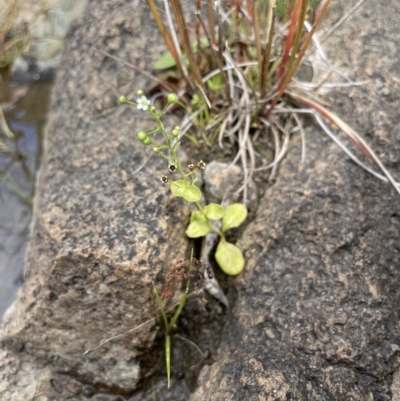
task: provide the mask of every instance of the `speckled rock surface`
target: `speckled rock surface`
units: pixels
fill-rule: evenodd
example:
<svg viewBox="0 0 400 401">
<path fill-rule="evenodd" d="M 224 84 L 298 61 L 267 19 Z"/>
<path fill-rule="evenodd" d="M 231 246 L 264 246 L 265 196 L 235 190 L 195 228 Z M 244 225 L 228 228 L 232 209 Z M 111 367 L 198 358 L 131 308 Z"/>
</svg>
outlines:
<svg viewBox="0 0 400 401">
<path fill-rule="evenodd" d="M 69 395 L 60 391 L 54 372 L 72 375 L 94 385 L 98 383 L 127 391 L 133 389 L 140 376 L 139 356 L 152 344 L 156 329 L 150 324 L 83 357 L 84 351 L 99 344 L 101 340 L 128 330 L 154 317 L 154 309 L 150 294 L 152 282 L 163 276 L 171 263 L 186 256 L 186 238 L 176 232 L 184 232 L 188 210 L 170 194 L 169 189 L 161 184 L 159 178 L 167 167 L 154 157 L 139 174 L 134 173 L 151 153 L 136 140 L 136 132 L 150 124 L 145 114 L 118 103 L 118 97 L 122 94 L 135 99 L 137 90 L 149 86 L 149 82 L 132 69 L 96 53 L 95 49 L 111 52 L 141 68 L 151 64 L 162 49 L 162 41 L 158 38 L 149 13 L 142 2 L 109 1 L 91 2 L 82 20 L 75 23 L 68 34 L 61 68 L 58 72 L 46 134 L 45 153 L 38 180 L 34 209 L 33 233 L 26 258 L 25 284 L 19 293 L 17 301 L 7 313 L 1 339 L 0 400 L 30 400 L 37 393 L 35 400 L 48 398 L 50 378 L 56 399 L 65 400 Z"/>
<path fill-rule="evenodd" d="M 293 142 L 289 155 L 280 168 L 276 184 L 268 190 L 261 202 L 256 219 L 247 229 L 241 241 L 247 261 L 246 271 L 236 279 L 228 296 L 232 308 L 223 335 L 223 343 L 216 363 L 202 370 L 198 388 L 190 401 L 240 400 L 253 401 L 303 400 L 312 401 L 370 401 L 398 399 L 392 392 L 399 388 L 392 384 L 393 373 L 399 367 L 400 335 L 400 200 L 391 187 L 375 179 L 348 160 L 335 145 L 315 126 L 307 130 L 307 160 L 300 165 L 301 141 Z M 375 148 L 389 169 L 400 179 L 400 79 L 399 60 L 400 38 L 398 34 L 400 4 L 395 0 L 388 1 L 383 6 L 371 0 L 367 0 L 328 42 L 329 55 L 336 65 L 357 80 L 369 79 L 369 83 L 352 91 L 338 91 L 328 96 L 332 101 L 332 108 L 361 133 Z M 331 22 L 337 21 L 352 6 L 343 1 L 335 1 L 329 16 Z"/>
<path fill-rule="evenodd" d="M 156 43 L 150 17 L 141 11 L 141 1 L 132 13 L 132 3 L 117 1 L 91 2 L 83 21 L 74 25 L 68 39 L 53 98 L 53 113 L 47 129 L 46 153 L 39 179 L 32 241 L 27 255 L 26 283 L 6 320 L 0 353 L 0 399 L 8 400 L 60 400 L 89 398 L 97 385 L 112 386 L 128 391 L 133 388 L 140 374 L 139 356 L 153 341 L 155 328 L 149 325 L 84 357 L 83 352 L 106 338 L 129 329 L 155 315 L 149 296 L 149 284 L 159 276 L 170 258 L 182 258 L 186 245 L 180 233 L 186 229 L 182 208 L 155 179 L 164 166 L 154 160 L 146 167 L 147 180 L 133 172 L 147 158 L 144 150 L 133 139 L 134 133 L 148 124 L 143 116 L 117 104 L 118 95 L 132 96 L 136 89 L 146 84 L 137 73 L 92 51 L 97 47 L 145 68 L 163 47 Z M 246 271 L 230 282 L 228 317 L 219 354 L 214 365 L 204 367 L 191 401 L 243 400 L 374 401 L 394 400 L 398 378 L 400 339 L 400 202 L 392 189 L 355 166 L 315 126 L 307 131 L 307 160 L 300 165 L 301 141 L 295 138 L 273 186 L 265 194 L 254 222 L 248 226 L 241 242 L 247 261 Z M 357 79 L 369 78 L 369 83 L 352 91 L 335 91 L 330 96 L 332 107 L 372 143 L 387 166 L 399 177 L 400 157 L 400 90 L 398 21 L 400 2 L 389 0 L 384 7 L 371 0 L 367 0 L 328 43 L 335 66 Z M 330 17 L 334 23 L 352 6 L 340 0 L 333 2 Z M 76 376 L 87 384 L 73 381 Z"/>
</svg>

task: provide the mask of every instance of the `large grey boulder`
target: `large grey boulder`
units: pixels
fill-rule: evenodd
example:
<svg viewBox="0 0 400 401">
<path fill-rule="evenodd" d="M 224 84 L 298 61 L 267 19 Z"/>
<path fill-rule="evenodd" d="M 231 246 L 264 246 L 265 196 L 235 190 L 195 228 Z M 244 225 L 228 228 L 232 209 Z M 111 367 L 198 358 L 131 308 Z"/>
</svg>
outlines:
<svg viewBox="0 0 400 401">
<path fill-rule="evenodd" d="M 399 317 L 400 295 L 400 199 L 389 185 L 374 178 L 354 164 L 315 126 L 307 130 L 307 157 L 304 164 L 300 164 L 301 142 L 293 142 L 292 147 L 280 170 L 275 185 L 268 189 L 259 206 L 256 219 L 247 227 L 240 243 L 245 252 L 247 262 L 246 271 L 234 281 L 228 298 L 233 306 L 226 324 L 219 356 L 213 365 L 204 367 L 199 380 L 199 386 L 190 401 L 240 400 L 253 401 L 303 400 L 322 401 L 400 400 L 398 373 L 392 387 L 392 377 L 400 362 L 400 322 Z M 352 91 L 352 98 L 348 97 L 349 90 L 330 95 L 333 109 L 369 141 L 392 172 L 400 179 L 400 97 L 399 53 L 400 39 L 398 32 L 400 4 L 394 0 L 381 4 L 367 0 L 327 43 L 329 54 L 335 65 L 358 80 L 369 79 L 367 84 Z M 350 9 L 346 2 L 333 2 L 330 17 L 334 23 Z"/>
<path fill-rule="evenodd" d="M 138 144 L 135 133 L 149 125 L 148 115 L 119 104 L 118 97 L 122 94 L 135 99 L 136 90 L 150 86 L 140 73 L 98 53 L 96 49 L 111 52 L 145 70 L 161 52 L 162 44 L 147 8 L 141 2 L 128 4 L 124 1 L 90 2 L 83 19 L 75 23 L 67 37 L 62 63 L 53 92 L 51 111 L 46 131 L 45 153 L 38 178 L 34 206 L 32 236 L 26 256 L 25 281 L 16 301 L 5 317 L 1 339 L 0 400 L 20 400 L 42 399 L 50 392 L 50 383 L 57 388 L 55 374 L 70 374 L 92 384 L 96 383 L 128 391 L 134 389 L 140 376 L 139 356 L 152 344 L 156 331 L 154 322 L 83 357 L 84 350 L 97 346 L 102 340 L 131 329 L 154 317 L 156 312 L 151 298 L 152 282 L 163 276 L 173 261 L 186 257 L 185 219 L 188 213 L 185 205 L 175 200 L 158 178 L 166 172 L 166 165 L 155 158 L 146 165 L 143 173 L 136 174 L 137 168 L 146 161 L 151 151 Z"/>
</svg>

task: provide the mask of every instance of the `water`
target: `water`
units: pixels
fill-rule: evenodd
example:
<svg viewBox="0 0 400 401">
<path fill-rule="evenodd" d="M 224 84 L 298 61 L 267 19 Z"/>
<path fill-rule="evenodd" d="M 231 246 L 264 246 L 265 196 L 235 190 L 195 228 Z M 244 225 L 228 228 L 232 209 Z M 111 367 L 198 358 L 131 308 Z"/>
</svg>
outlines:
<svg viewBox="0 0 400 401">
<path fill-rule="evenodd" d="M 17 290 L 22 282 L 22 275 L 24 264 L 24 256 L 29 234 L 29 227 L 34 189 L 34 177 L 39 164 L 41 152 L 41 140 L 48 109 L 51 85 L 50 81 L 39 81 L 8 88 L 11 92 L 28 90 L 27 94 L 12 108 L 5 114 L 9 127 L 15 135 L 15 140 L 5 140 L 4 136 L 0 137 L 13 152 L 8 153 L 0 152 L 0 322 L 5 311 L 15 298 Z"/>
</svg>

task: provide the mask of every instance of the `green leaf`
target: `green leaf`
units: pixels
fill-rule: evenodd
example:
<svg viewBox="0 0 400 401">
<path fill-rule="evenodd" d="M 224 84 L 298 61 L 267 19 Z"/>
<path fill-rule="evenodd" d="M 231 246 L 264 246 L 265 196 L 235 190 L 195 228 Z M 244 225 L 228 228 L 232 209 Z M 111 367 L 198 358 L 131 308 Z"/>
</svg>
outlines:
<svg viewBox="0 0 400 401">
<path fill-rule="evenodd" d="M 190 102 L 193 107 L 196 107 L 201 105 L 201 101 L 200 97 L 196 94 L 194 94 Z"/>
<path fill-rule="evenodd" d="M 191 214 L 190 222 L 196 221 L 201 222 L 207 223 L 207 220 L 203 212 L 198 210 L 199 211 L 193 211 Z"/>
<path fill-rule="evenodd" d="M 185 190 L 187 189 L 188 185 L 186 181 L 182 180 L 171 181 L 171 190 L 173 194 L 174 195 L 178 197 L 182 197 Z"/>
<path fill-rule="evenodd" d="M 209 47 L 209 43 L 207 37 L 205 36 L 201 36 L 200 39 L 200 44 L 201 48 L 205 48 Z M 195 53 L 197 53 L 199 49 L 198 46 L 198 41 L 196 40 L 191 44 L 192 50 Z"/>
<path fill-rule="evenodd" d="M 154 64 L 154 68 L 158 70 L 162 70 L 171 68 L 176 66 L 176 63 L 172 55 L 169 51 L 165 51 L 161 56 Z"/>
<path fill-rule="evenodd" d="M 222 231 L 224 232 L 229 229 L 237 227 L 241 225 L 247 216 L 247 208 L 242 204 L 236 203 L 228 206 L 225 211 L 222 222 Z"/>
<path fill-rule="evenodd" d="M 221 74 L 219 73 L 214 76 L 207 81 L 207 85 L 211 91 L 218 93 L 219 92 L 223 89 L 222 80 Z"/>
<path fill-rule="evenodd" d="M 186 231 L 186 235 L 190 238 L 196 238 L 205 236 L 209 231 L 210 229 L 208 225 L 206 223 L 198 221 L 194 221 L 189 224 L 189 225 Z"/>
<path fill-rule="evenodd" d="M 215 255 L 215 257 L 220 267 L 226 274 L 231 275 L 236 275 L 242 272 L 245 265 L 245 261 L 243 255 L 241 251 L 238 247 L 233 244 L 223 241 L 221 241 L 218 245 Z"/>
<path fill-rule="evenodd" d="M 225 209 L 220 205 L 213 203 L 211 203 L 204 208 L 204 212 L 209 220 L 218 220 L 222 218 L 225 212 Z"/>
<path fill-rule="evenodd" d="M 189 202 L 198 202 L 201 198 L 201 190 L 197 187 L 194 185 L 188 185 L 186 189 L 183 191 L 182 195 L 185 200 Z"/>
</svg>

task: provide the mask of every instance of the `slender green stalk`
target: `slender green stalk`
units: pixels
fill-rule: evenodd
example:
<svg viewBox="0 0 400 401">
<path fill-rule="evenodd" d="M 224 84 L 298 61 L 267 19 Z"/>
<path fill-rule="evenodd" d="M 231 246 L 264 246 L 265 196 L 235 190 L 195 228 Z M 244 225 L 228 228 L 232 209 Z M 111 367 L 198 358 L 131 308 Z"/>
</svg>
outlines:
<svg viewBox="0 0 400 401">
<path fill-rule="evenodd" d="M 165 336 L 165 356 L 167 372 L 167 387 L 170 388 L 170 376 L 171 378 L 170 367 L 171 363 L 170 350 L 171 345 L 170 344 L 170 336 L 168 332 L 167 332 Z"/>
<path fill-rule="evenodd" d="M 168 320 L 165 309 L 162 302 L 160 297 L 156 288 L 153 283 L 153 290 L 156 298 L 157 304 L 159 308 L 163 318 L 165 330 L 165 357 L 167 373 L 167 384 L 169 389 L 170 385 L 171 369 L 170 370 L 171 363 L 171 339 L 170 334 L 171 330 L 175 327 L 177 321 L 186 303 L 189 294 L 190 286 L 190 277 L 187 281 L 185 291 L 178 306 L 171 319 Z M 189 265 L 189 278 L 192 269 L 193 261 L 193 248 L 192 250 Z"/>
<path fill-rule="evenodd" d="M 182 298 L 180 303 L 177 308 L 169 323 L 168 330 L 168 332 L 175 326 L 178 319 L 182 310 L 186 303 L 189 294 L 190 284 L 190 279 L 188 279 L 186 285 L 185 291 Z M 192 269 L 193 253 L 193 248 L 192 251 L 189 266 L 189 273 L 190 275 Z"/>
</svg>

